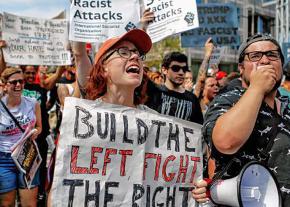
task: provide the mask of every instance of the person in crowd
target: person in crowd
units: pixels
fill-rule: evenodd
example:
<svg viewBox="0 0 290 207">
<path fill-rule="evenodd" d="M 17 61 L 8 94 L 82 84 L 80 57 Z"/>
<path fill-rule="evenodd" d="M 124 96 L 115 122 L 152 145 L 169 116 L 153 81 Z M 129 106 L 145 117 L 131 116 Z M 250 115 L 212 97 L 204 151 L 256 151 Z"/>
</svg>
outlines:
<svg viewBox="0 0 290 207">
<path fill-rule="evenodd" d="M 46 169 L 46 165 L 48 146 L 45 138 L 49 135 L 50 131 L 48 119 L 47 96 L 47 92 L 55 86 L 56 82 L 61 76 L 64 70 L 64 67 L 59 67 L 56 72 L 52 76 L 48 77 L 46 75 L 47 66 L 43 66 L 23 65 L 19 67 L 22 69 L 24 78 L 24 87 L 22 90 L 23 96 L 34 98 L 39 102 L 41 110 L 42 121 L 42 125 L 43 129 L 39 136 L 40 137 L 36 140 L 42 158 L 42 162 L 39 169 L 40 173 L 40 183 L 38 191 L 39 194 L 38 199 L 41 202 L 45 202 L 45 183 L 47 170 Z M 4 56 L 1 56 L 0 64 L 0 68 L 5 67 L 6 63 L 5 64 Z M 1 40 L 0 49 L 2 52 L 2 48 L 6 46 L 6 42 Z M 39 83 L 36 83 L 36 76 L 39 71 Z"/>
<path fill-rule="evenodd" d="M 157 71 L 153 72 L 151 71 L 149 71 L 146 73 L 149 79 L 155 83 L 155 84 L 160 85 L 164 84 L 164 82 L 161 72 Z"/>
<path fill-rule="evenodd" d="M 205 43 L 205 48 L 204 46 L 205 52 L 203 61 L 201 64 L 199 68 L 198 75 L 196 79 L 196 83 L 194 87 L 194 93 L 196 96 L 196 97 L 200 99 L 202 95 L 203 87 L 204 89 L 205 80 L 207 77 L 208 69 L 209 65 L 209 61 L 215 46 L 214 45 L 213 40 L 210 38 L 209 37 Z"/>
<path fill-rule="evenodd" d="M 280 88 L 279 86 L 279 92 L 281 96 L 288 96 L 289 99 L 290 97 L 290 62 L 287 62 L 284 67 L 284 71 L 285 79 L 282 84 Z"/>
<path fill-rule="evenodd" d="M 148 91 L 147 89 L 148 99 L 146 105 L 162 114 L 168 115 L 183 119 L 189 121 L 201 124 L 203 123 L 203 118 L 198 100 L 196 96 L 192 93 L 184 89 L 183 85 L 185 72 L 189 71 L 187 63 L 187 56 L 179 52 L 171 52 L 166 54 L 162 62 L 162 70 L 165 76 L 165 85 L 157 86 L 151 82 L 148 83 Z"/>
<path fill-rule="evenodd" d="M 208 77 L 205 79 L 205 83 L 204 88 L 202 92 L 202 96 L 200 100 L 200 103 L 202 111 L 202 112 L 204 115 L 208 108 L 208 106 L 210 103 L 218 93 L 219 89 L 218 84 L 218 82 L 215 77 Z"/>
<path fill-rule="evenodd" d="M 36 174 L 32 182 L 32 188 L 28 189 L 24 180 L 24 174 L 19 170 L 17 168 L 11 156 L 11 147 L 21 138 L 22 134 L 20 127 L 24 130 L 30 126 L 36 129 L 34 133 L 32 134 L 31 139 L 36 139 L 41 134 L 42 130 L 40 104 L 34 99 L 22 96 L 22 92 L 24 88 L 24 76 L 21 69 L 11 67 L 4 70 L 1 75 L 1 79 L 5 85 L 6 93 L 1 99 L 2 102 L 16 119 L 20 126 L 18 127 L 16 123 L 2 104 L 0 104 L 0 112 L 1 116 L 0 123 L 0 197 L 0 206 L 15 206 L 16 194 L 17 190 L 19 192 L 20 202 L 22 207 L 36 207 L 37 203 L 38 185 L 40 184 L 39 173 Z"/>
<path fill-rule="evenodd" d="M 205 117 L 205 123 L 203 129 L 203 135 L 207 142 L 211 150 L 211 156 L 216 160 L 216 170 L 215 178 L 227 179 L 238 175 L 243 166 L 247 163 L 254 160 L 265 164 L 272 170 L 278 181 L 282 196 L 282 201 L 284 206 L 289 206 L 290 200 L 289 192 L 290 186 L 289 168 L 290 158 L 289 154 L 290 146 L 290 117 L 289 98 L 277 97 L 277 92 L 282 80 L 282 66 L 284 62 L 284 58 L 279 44 L 273 37 L 263 34 L 257 34 L 250 37 L 245 41 L 241 45 L 238 52 L 239 56 L 239 68 L 241 76 L 242 86 L 217 96 L 209 107 Z M 198 183 L 198 188 L 193 191 L 193 197 L 201 202 L 205 197 L 204 193 L 206 184 L 203 181 Z"/>
<path fill-rule="evenodd" d="M 110 104 L 119 105 L 136 108 L 143 110 L 151 110 L 142 104 L 146 98 L 146 85 L 147 79 L 143 77 L 143 61 L 145 60 L 146 54 L 150 49 L 152 45 L 151 39 L 143 30 L 137 29 L 133 29 L 119 37 L 111 38 L 105 41 L 101 46 L 95 56 L 94 64 L 92 65 L 85 51 L 85 43 L 77 42 L 73 42 L 73 48 L 77 71 L 77 82 L 78 82 L 82 98 Z"/>
<path fill-rule="evenodd" d="M 222 88 L 228 83 L 227 75 L 228 74 L 224 71 L 219 70 L 215 75 L 216 77 L 216 79 L 218 82 L 219 87 Z"/>
<path fill-rule="evenodd" d="M 186 71 L 185 74 L 184 79 L 183 86 L 187 91 L 192 92 L 193 90 L 193 84 L 194 86 L 193 80 L 193 76 L 191 71 Z"/>
<path fill-rule="evenodd" d="M 55 74 L 48 78 L 44 72 L 46 72 L 41 69 L 40 84 L 35 83 L 36 75 L 38 70 L 37 66 L 28 65 L 26 66 L 21 66 L 24 76 L 24 83 L 23 96 L 27 97 L 34 98 L 39 102 L 41 110 L 42 121 L 42 125 L 43 129 L 39 136 L 37 140 L 38 147 L 42 158 L 42 162 L 39 169 L 40 173 L 40 177 L 39 194 L 38 198 L 39 202 L 45 202 L 46 195 L 45 192 L 45 183 L 47 170 L 46 169 L 46 165 L 48 146 L 46 139 L 50 132 L 49 121 L 48 122 L 49 115 L 48 117 L 47 100 L 47 95 L 48 89 L 52 88 L 56 81 L 60 78 L 63 71 L 62 67 L 59 67 Z M 45 78 L 45 80 L 42 79 Z"/>
<path fill-rule="evenodd" d="M 203 121 L 201 110 L 196 96 L 190 92 L 185 90 L 183 86 L 184 78 L 185 73 L 189 70 L 187 62 L 187 56 L 179 52 L 171 52 L 163 58 L 161 71 L 164 76 L 164 84 L 158 86 L 149 80 L 148 84 L 147 91 L 148 98 L 145 104 L 152 109 L 157 111 L 162 114 L 169 115 L 186 120 L 201 124 Z M 148 9 L 144 11 L 143 16 L 141 20 L 142 24 L 142 29 L 145 31 L 150 22 L 154 20 L 154 13 Z"/>
<path fill-rule="evenodd" d="M 66 69 L 65 73 L 64 71 L 64 76 L 60 79 L 58 84 L 57 85 L 57 94 L 56 107 L 57 121 L 55 129 L 58 134 L 61 123 L 62 117 L 62 113 L 64 105 L 65 97 L 70 97 L 68 96 L 75 97 L 80 97 L 80 93 L 76 79 L 75 72 L 76 74 L 76 68 L 73 66 L 67 66 Z"/>
</svg>

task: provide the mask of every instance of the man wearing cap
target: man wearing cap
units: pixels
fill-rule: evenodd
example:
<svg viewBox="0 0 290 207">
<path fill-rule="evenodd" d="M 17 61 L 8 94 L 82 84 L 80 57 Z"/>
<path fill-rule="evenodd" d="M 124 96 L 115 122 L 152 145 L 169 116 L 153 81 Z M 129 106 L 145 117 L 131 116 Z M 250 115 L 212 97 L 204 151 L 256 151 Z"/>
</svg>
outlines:
<svg viewBox="0 0 290 207">
<path fill-rule="evenodd" d="M 288 105 L 289 99 L 276 98 L 277 90 L 281 83 L 282 73 L 282 67 L 284 59 L 281 49 L 278 43 L 273 37 L 261 34 L 257 34 L 247 39 L 239 48 L 239 68 L 242 81 L 242 87 L 234 89 L 216 97 L 210 105 L 205 117 L 205 122 L 203 128 L 203 135 L 211 150 L 211 154 L 216 162 L 215 177 L 224 179 L 231 178 L 237 175 L 245 164 L 251 161 L 258 161 L 267 165 L 277 177 L 285 206 L 290 206 L 290 124 L 290 110 Z"/>
<path fill-rule="evenodd" d="M 203 123 L 203 118 L 199 102 L 196 96 L 192 93 L 186 90 L 183 86 L 185 76 L 185 72 L 189 71 L 187 63 L 187 56 L 179 52 L 172 52 L 165 55 L 163 59 L 162 66 L 162 70 L 165 76 L 165 84 L 161 86 L 157 86 L 150 82 L 149 81 L 148 88 L 148 100 L 146 103 L 147 106 L 157 111 L 162 114 L 168 115 L 183 119 L 189 121 L 201 124 Z"/>
</svg>

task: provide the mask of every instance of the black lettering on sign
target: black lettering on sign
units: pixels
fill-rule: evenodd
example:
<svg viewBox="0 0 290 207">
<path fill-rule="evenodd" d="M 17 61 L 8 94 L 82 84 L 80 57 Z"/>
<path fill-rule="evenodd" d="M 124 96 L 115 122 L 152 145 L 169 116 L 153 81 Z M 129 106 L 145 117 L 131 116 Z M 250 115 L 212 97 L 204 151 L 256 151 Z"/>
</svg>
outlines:
<svg viewBox="0 0 290 207">
<path fill-rule="evenodd" d="M 138 144 L 142 144 L 145 143 L 148 136 L 148 127 L 144 121 L 138 118 L 136 118 L 137 127 L 138 131 Z M 142 132 L 143 130 L 143 134 Z"/>
<path fill-rule="evenodd" d="M 133 188 L 132 203 L 132 207 L 139 207 L 139 205 L 134 201 L 138 200 L 144 195 L 145 191 L 143 185 L 139 184 L 133 184 Z"/>
<path fill-rule="evenodd" d="M 90 181 L 86 180 L 85 189 L 85 207 L 86 207 L 90 206 L 87 204 L 91 201 L 94 201 L 95 203 L 95 205 L 93 206 L 99 207 L 99 203 L 100 189 L 100 181 L 96 181 L 95 184 L 95 193 L 91 194 L 89 194 L 89 182 Z"/>
<path fill-rule="evenodd" d="M 169 123 L 169 138 L 168 136 L 167 146 L 168 150 L 171 150 L 171 141 L 175 141 L 175 151 L 178 152 L 180 151 L 179 144 L 179 129 L 177 124 L 175 124 L 175 127 L 176 129 L 174 134 L 173 129 L 173 124 L 171 123 Z"/>
<path fill-rule="evenodd" d="M 162 192 L 164 188 L 165 187 L 159 186 L 158 186 L 155 190 L 153 194 L 152 203 L 152 207 L 155 207 L 156 201 L 157 200 L 156 197 L 158 192 Z M 161 207 L 164 206 L 164 203 L 157 203 L 157 207 Z"/>
<path fill-rule="evenodd" d="M 179 187 L 179 191 L 183 191 L 182 206 L 183 207 L 188 207 L 188 193 L 192 191 L 194 188 L 195 187 Z"/>
<path fill-rule="evenodd" d="M 115 115 L 116 114 L 110 113 L 110 120 L 111 120 L 110 124 L 111 122 L 110 127 L 110 140 L 111 142 L 115 142 L 116 132 L 116 120 Z"/>
<path fill-rule="evenodd" d="M 171 203 L 171 207 L 175 207 L 175 200 L 176 190 L 176 186 L 174 186 L 173 189 L 172 195 L 170 195 L 170 187 L 167 187 L 167 193 L 166 202 L 166 206 L 169 207 L 170 202 Z"/>
<path fill-rule="evenodd" d="M 83 186 L 84 184 L 83 180 L 76 180 L 64 179 L 63 181 L 63 185 L 66 186 L 70 186 L 69 192 L 68 203 L 68 207 L 72 207 L 73 206 L 73 202 L 75 189 L 76 186 Z"/>
<path fill-rule="evenodd" d="M 102 139 L 106 139 L 108 134 L 108 128 L 109 120 L 109 116 L 107 112 L 105 112 L 105 122 L 103 125 L 102 122 L 101 113 L 97 112 L 97 132 L 100 138 Z M 102 124 L 104 127 L 104 132 L 102 132 Z"/>
<path fill-rule="evenodd" d="M 156 120 L 152 120 L 152 124 L 155 125 L 157 125 L 156 137 L 155 140 L 155 147 L 158 148 L 159 148 L 159 142 L 160 134 L 160 130 L 161 126 L 165 126 L 166 124 L 166 122 L 164 122 Z"/>
<path fill-rule="evenodd" d="M 128 137 L 128 117 L 125 115 L 123 115 L 124 132 L 123 135 L 123 143 L 128 143 L 133 144 L 133 140 L 130 140 Z"/>
<path fill-rule="evenodd" d="M 113 194 L 109 193 L 109 188 L 118 188 L 119 186 L 119 182 L 106 182 L 105 185 L 105 192 L 104 203 L 104 207 L 108 207 L 107 206 L 108 203 L 113 201 Z"/>
<path fill-rule="evenodd" d="M 94 129 L 93 125 L 89 122 L 87 121 L 93 116 L 90 113 L 90 112 L 83 108 L 78 106 L 75 106 L 76 110 L 76 114 L 74 128 L 74 136 L 79 139 L 86 139 L 90 137 L 94 134 Z M 82 118 L 81 119 L 81 123 L 86 125 L 87 127 L 87 132 L 83 134 L 80 134 L 79 131 L 80 122 L 79 124 L 80 111 L 81 112 L 86 116 Z"/>
<path fill-rule="evenodd" d="M 150 193 L 150 191 L 151 193 L 150 188 L 151 190 L 150 185 L 147 185 L 146 199 L 146 207 L 152 207 L 150 206 L 151 200 L 150 201 L 151 198 Z"/>
<path fill-rule="evenodd" d="M 193 148 L 195 147 L 191 148 L 187 145 L 190 143 L 190 140 L 188 136 L 188 133 L 193 134 L 194 134 L 194 133 L 193 129 L 184 127 L 183 130 L 184 128 L 185 143 L 185 151 L 188 152 L 195 152 L 195 148 Z"/>
</svg>

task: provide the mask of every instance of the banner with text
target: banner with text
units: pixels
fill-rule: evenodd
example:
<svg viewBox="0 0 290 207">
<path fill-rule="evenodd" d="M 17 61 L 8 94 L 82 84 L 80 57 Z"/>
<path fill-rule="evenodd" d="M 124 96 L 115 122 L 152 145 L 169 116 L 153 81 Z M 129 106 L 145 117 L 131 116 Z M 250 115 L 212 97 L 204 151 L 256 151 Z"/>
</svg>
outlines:
<svg viewBox="0 0 290 207">
<path fill-rule="evenodd" d="M 149 24 L 147 32 L 151 38 L 153 43 L 161 40 L 171 35 L 185 31 L 195 28 L 199 26 L 198 19 L 196 4 L 195 0 L 154 0 L 144 0 L 145 8 L 150 8 L 150 10 L 154 12 L 155 18 L 153 22 Z"/>
<path fill-rule="evenodd" d="M 96 1 L 82 0 L 72 0 L 70 11 L 70 28 L 69 39 L 71 40 L 83 42 L 102 42 L 111 37 L 119 36 L 124 33 L 134 28 L 137 28 L 137 24 L 139 24 L 140 18 L 140 7 L 139 0 L 117 0 Z"/>
<path fill-rule="evenodd" d="M 220 46 L 225 45 L 231 46 L 235 46 L 239 45 L 238 23 L 237 8 L 234 4 L 221 4 L 213 3 L 211 4 L 198 4 L 199 28 L 184 32 L 181 35 L 181 43 L 182 47 L 189 47 L 204 46 L 204 44 L 209 37 L 213 38 L 214 43 Z"/>
<path fill-rule="evenodd" d="M 65 49 L 68 39 L 68 24 L 67 20 L 61 20 L 57 19 L 49 20 L 18 16 L 6 13 L 4 13 L 3 20 L 3 38 L 8 46 L 3 49 L 5 61 L 9 63 L 23 65 L 70 65 L 71 63 L 70 52 Z"/>
<path fill-rule="evenodd" d="M 65 101 L 61 131 L 57 152 L 56 163 L 52 188 L 52 206 L 58 207 L 67 206 L 125 206 L 178 206 L 183 207 L 194 206 L 195 202 L 191 195 L 194 181 L 202 179 L 202 164 L 201 125 L 143 110 L 93 101 L 77 99 L 69 97 Z"/>
</svg>

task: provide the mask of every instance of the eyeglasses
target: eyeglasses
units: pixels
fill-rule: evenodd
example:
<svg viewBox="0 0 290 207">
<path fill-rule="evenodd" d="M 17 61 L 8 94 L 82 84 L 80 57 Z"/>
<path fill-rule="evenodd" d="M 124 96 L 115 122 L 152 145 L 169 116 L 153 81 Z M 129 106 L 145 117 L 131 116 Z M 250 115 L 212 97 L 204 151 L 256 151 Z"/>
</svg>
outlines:
<svg viewBox="0 0 290 207">
<path fill-rule="evenodd" d="M 274 61 L 280 59 L 280 54 L 279 50 L 272 50 L 263 52 L 261 51 L 257 51 L 245 53 L 245 56 L 249 56 L 248 57 L 251 62 L 256 62 L 261 60 L 263 56 L 263 55 L 267 55 L 266 56 L 269 60 Z"/>
<path fill-rule="evenodd" d="M 107 60 L 112 54 L 113 56 L 113 53 L 117 52 L 119 56 L 123 57 L 124 58 L 129 59 L 132 55 L 133 53 L 137 54 L 140 60 L 144 61 L 146 59 L 146 55 L 144 54 L 140 54 L 140 52 L 136 49 L 130 50 L 129 48 L 125 47 L 122 47 L 115 49 L 108 54 L 103 60 L 103 62 Z"/>
<path fill-rule="evenodd" d="M 22 79 L 18 79 L 16 80 L 12 80 L 7 82 L 14 85 L 17 85 L 18 82 L 21 86 L 24 82 L 24 80 Z"/>
<path fill-rule="evenodd" d="M 170 67 L 172 71 L 175 72 L 179 72 L 180 70 L 181 68 L 184 73 L 187 71 L 190 71 L 188 70 L 188 66 L 181 66 L 177 65 L 173 65 L 169 67 L 169 69 Z"/>
</svg>

